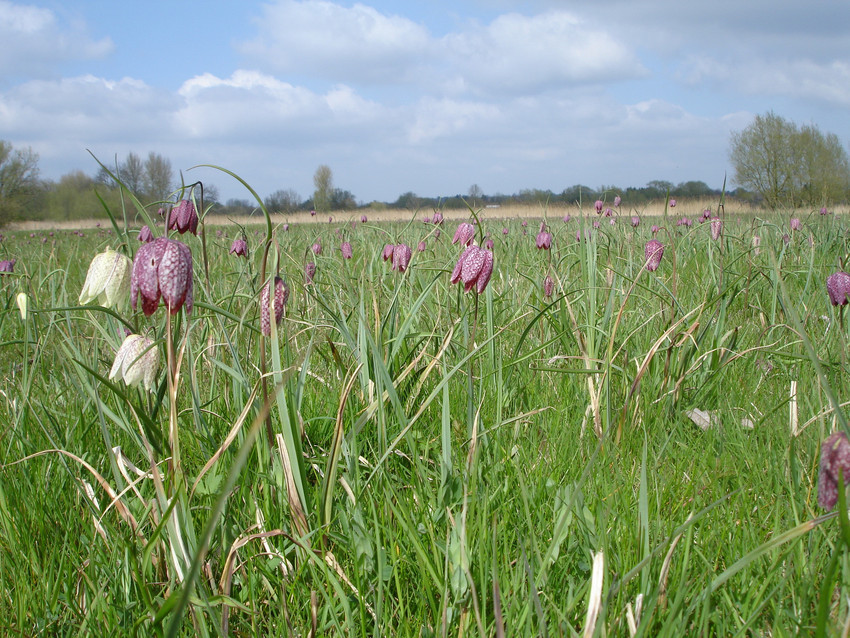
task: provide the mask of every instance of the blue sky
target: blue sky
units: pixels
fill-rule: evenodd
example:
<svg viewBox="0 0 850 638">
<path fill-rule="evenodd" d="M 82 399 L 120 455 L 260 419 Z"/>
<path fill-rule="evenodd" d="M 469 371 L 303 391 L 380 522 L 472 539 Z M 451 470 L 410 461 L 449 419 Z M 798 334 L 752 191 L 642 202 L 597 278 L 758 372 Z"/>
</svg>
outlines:
<svg viewBox="0 0 850 638">
<path fill-rule="evenodd" d="M 278 189 L 294 189 L 304 199 L 312 193 L 312 176 L 319 163 L 332 167 L 335 186 L 349 190 L 361 201 L 392 201 L 408 190 L 424 196 L 455 195 L 478 183 L 485 193 L 511 193 L 527 187 L 559 191 L 574 184 L 641 186 L 652 180 L 700 180 L 718 188 L 728 171 L 728 136 L 768 110 L 799 123 L 813 123 L 850 144 L 850 1 L 716 0 L 712 3 L 677 0 L 583 0 L 563 1 L 463 0 L 333 2 L 326 0 L 137 2 L 0 1 L 0 138 L 39 152 L 42 177 L 55 179 L 76 168 L 93 175 L 98 169 L 87 148 L 103 161 L 154 151 L 168 157 L 177 171 L 201 164 L 219 164 L 239 174 L 264 196 Z M 215 184 L 224 199 L 248 195 L 231 177 L 196 168 L 185 176 Z"/>
</svg>

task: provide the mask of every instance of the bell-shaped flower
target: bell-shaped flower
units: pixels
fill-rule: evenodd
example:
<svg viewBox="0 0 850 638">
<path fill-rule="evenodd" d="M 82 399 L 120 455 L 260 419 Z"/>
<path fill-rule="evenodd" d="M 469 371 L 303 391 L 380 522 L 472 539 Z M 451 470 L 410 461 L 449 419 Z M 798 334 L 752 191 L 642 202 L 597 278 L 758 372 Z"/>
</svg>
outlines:
<svg viewBox="0 0 850 638">
<path fill-rule="evenodd" d="M 480 295 L 486 288 L 492 274 L 494 260 L 492 252 L 474 245 L 470 245 L 462 253 L 452 273 L 450 280 L 452 284 L 462 281 L 464 285 L 464 291 L 468 292 L 474 287 Z"/>
<path fill-rule="evenodd" d="M 678 202 L 674 199 L 670 199 L 669 202 L 669 207 L 672 208 L 676 207 L 677 203 Z"/>
<path fill-rule="evenodd" d="M 550 275 L 547 275 L 544 280 L 543 284 L 544 298 L 550 298 L 554 291 L 554 281 Z"/>
<path fill-rule="evenodd" d="M 14 266 L 16 262 L 15 258 L 10 260 L 0 260 L 0 273 L 14 273 Z"/>
<path fill-rule="evenodd" d="M 197 228 L 199 220 L 196 209 L 192 201 L 188 200 L 181 200 L 170 212 L 167 230 L 177 230 L 181 235 L 188 231 L 193 234 L 197 234 Z"/>
<path fill-rule="evenodd" d="M 600 214 L 602 211 L 604 206 L 604 202 L 601 200 L 596 200 L 594 204 L 594 207 L 597 214 Z"/>
<path fill-rule="evenodd" d="M 130 291 L 131 269 L 132 263 L 128 257 L 109 248 L 108 250 L 95 256 L 89 266 L 83 288 L 79 298 L 80 304 L 87 304 L 94 300 L 102 306 L 107 308 L 126 303 L 127 296 Z"/>
<path fill-rule="evenodd" d="M 790 223 L 790 229 L 793 231 L 797 231 L 801 230 L 801 222 L 799 218 L 791 218 Z"/>
<path fill-rule="evenodd" d="M 475 234 L 475 227 L 470 223 L 464 222 L 459 224 L 452 239 L 452 244 L 458 243 L 463 246 L 467 246 L 471 244 Z"/>
<path fill-rule="evenodd" d="M 313 262 L 309 262 L 305 264 L 305 284 L 312 284 L 316 271 L 316 264 Z"/>
<path fill-rule="evenodd" d="M 275 324 L 279 325 L 283 315 L 283 311 L 289 296 L 289 290 L 284 281 L 280 276 L 274 276 L 274 293 L 271 292 L 271 281 L 266 284 L 261 293 L 261 329 L 263 334 L 267 336 L 271 335 L 271 320 L 272 304 L 274 310 Z M 273 294 L 273 305 L 271 298 Z"/>
<path fill-rule="evenodd" d="M 408 266 L 412 256 L 412 249 L 407 245 L 402 243 L 394 246 L 392 257 L 392 268 L 390 269 L 400 272 L 405 272 Z"/>
<path fill-rule="evenodd" d="M 442 213 L 439 211 L 435 211 L 432 217 L 431 218 L 431 223 L 438 225 L 442 224 L 444 219 Z"/>
<path fill-rule="evenodd" d="M 350 242 L 344 240 L 340 247 L 341 254 L 344 259 L 351 259 L 353 256 L 353 251 Z"/>
<path fill-rule="evenodd" d="M 364 214 L 362 214 L 360 219 L 361 223 L 367 223 L 368 219 L 366 215 Z"/>
<path fill-rule="evenodd" d="M 121 379 L 129 386 L 137 385 L 141 382 L 147 391 L 152 391 L 159 366 L 158 351 L 152 340 L 137 334 L 131 334 L 124 340 L 117 353 L 109 375 L 109 380 Z"/>
<path fill-rule="evenodd" d="M 423 252 L 426 250 L 427 246 L 426 242 L 423 240 L 419 242 L 418 247 L 418 252 Z"/>
<path fill-rule="evenodd" d="M 147 317 L 158 309 L 160 297 L 168 307 L 172 315 L 178 313 L 185 303 L 187 313 L 191 313 L 193 302 L 193 268 L 191 251 L 186 245 L 178 241 L 160 237 L 140 248 L 136 253 L 131 278 L 131 303 L 135 310 L 139 295 L 142 300 L 142 310 Z"/>
<path fill-rule="evenodd" d="M 654 237 L 660 231 L 660 227 L 659 226 L 654 224 L 654 225 L 651 226 L 651 233 Z"/>
<path fill-rule="evenodd" d="M 386 244 L 383 249 L 382 254 L 382 259 L 385 261 L 391 260 L 393 258 L 393 254 L 395 246 L 392 244 Z"/>
<path fill-rule="evenodd" d="M 716 241 L 720 239 L 722 235 L 723 222 L 720 217 L 715 217 L 711 219 L 710 227 L 711 235 L 712 239 Z"/>
<path fill-rule="evenodd" d="M 235 238 L 230 248 L 229 253 L 237 256 L 248 257 L 248 248 L 246 240 L 242 238 Z"/>
<path fill-rule="evenodd" d="M 148 243 L 154 239 L 153 235 L 151 230 L 149 226 L 145 225 L 140 229 L 138 236 L 138 240 L 143 243 Z"/>
<path fill-rule="evenodd" d="M 646 267 L 648 271 L 655 271 L 659 265 L 663 255 L 664 247 L 662 243 L 656 239 L 652 239 L 647 242 L 645 246 L 645 253 Z"/>
<path fill-rule="evenodd" d="M 621 197 L 618 195 L 614 197 L 613 203 L 615 207 L 619 207 L 621 204 Z"/>
<path fill-rule="evenodd" d="M 835 432 L 822 443 L 818 477 L 818 503 L 823 509 L 830 510 L 834 508 L 838 499 L 838 491 L 839 469 L 842 473 L 844 484 L 847 485 L 850 480 L 850 444 L 844 432 Z"/>
<path fill-rule="evenodd" d="M 632 216 L 631 219 L 631 223 L 632 227 L 636 228 L 640 225 L 640 221 L 641 221 L 639 216 Z"/>
<path fill-rule="evenodd" d="M 848 302 L 848 295 L 850 295 L 850 274 L 843 271 L 838 271 L 827 278 L 826 286 L 830 300 L 833 306 L 845 306 Z"/>
<path fill-rule="evenodd" d="M 552 237 L 550 233 L 545 231 L 546 230 L 541 230 L 536 237 L 536 247 L 539 249 L 549 250 L 551 246 Z"/>
<path fill-rule="evenodd" d="M 322 251 L 322 247 L 320 241 L 319 243 L 318 241 L 313 244 L 311 248 L 312 252 L 316 255 L 320 255 Z"/>
</svg>

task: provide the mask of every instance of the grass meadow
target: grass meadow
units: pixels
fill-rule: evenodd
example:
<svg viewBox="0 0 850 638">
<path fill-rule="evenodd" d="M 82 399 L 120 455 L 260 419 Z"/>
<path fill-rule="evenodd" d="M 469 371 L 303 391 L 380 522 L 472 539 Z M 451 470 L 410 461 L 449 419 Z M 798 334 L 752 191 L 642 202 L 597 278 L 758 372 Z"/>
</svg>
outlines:
<svg viewBox="0 0 850 638">
<path fill-rule="evenodd" d="M 478 210 L 477 243 L 492 238 L 495 266 L 488 286 L 479 296 L 449 282 L 461 249 L 450 243 L 459 218 L 445 219 L 440 236 L 425 211 L 361 223 L 359 214 L 282 226 L 270 219 L 246 226 L 225 220 L 176 237 L 193 251 L 194 309 L 171 317 L 164 306 L 148 317 L 124 304 L 113 308 L 78 302 L 91 258 L 110 247 L 133 257 L 142 220 L 135 211 L 112 211 L 116 222 L 74 233 L 69 230 L 6 230 L 0 257 L 15 260 L 14 273 L 0 273 L 0 631 L 7 635 L 67 635 L 520 636 L 847 635 L 850 612 L 850 561 L 837 516 L 817 507 L 818 448 L 829 432 L 848 426 L 839 405 L 848 401 L 847 318 L 829 303 L 824 281 L 848 256 L 848 217 L 803 210 L 800 230 L 790 231 L 788 213 L 723 212 L 723 237 L 713 240 L 695 205 L 690 228 L 676 223 L 689 202 L 644 217 L 636 229 L 625 201 L 611 219 L 585 211 L 535 210 L 527 220 L 502 210 Z M 127 330 L 153 339 L 160 365 L 152 391 L 107 378 Z M 291 290 L 282 320 L 266 338 L 260 332 L 260 290 L 276 270 Z M 385 243 L 412 246 L 410 267 L 401 274 L 380 258 Z M 644 247 L 654 223 L 665 249 L 657 271 L 645 269 Z M 550 251 L 535 248 L 535 236 L 544 220 L 553 236 Z M 247 260 L 227 253 L 244 228 L 250 253 Z M 342 259 L 340 242 L 350 241 L 354 258 Z M 305 263 L 317 264 L 313 282 L 305 282 Z M 550 298 L 542 287 L 548 274 L 556 285 Z"/>
</svg>

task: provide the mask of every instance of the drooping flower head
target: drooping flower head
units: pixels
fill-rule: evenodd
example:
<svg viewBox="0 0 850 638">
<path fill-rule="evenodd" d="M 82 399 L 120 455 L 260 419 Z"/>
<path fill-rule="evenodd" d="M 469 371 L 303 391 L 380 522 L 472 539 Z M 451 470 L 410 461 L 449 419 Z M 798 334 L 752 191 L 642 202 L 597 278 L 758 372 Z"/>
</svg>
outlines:
<svg viewBox="0 0 850 638">
<path fill-rule="evenodd" d="M 316 264 L 313 262 L 307 262 L 305 265 L 305 284 L 307 285 L 312 284 L 316 271 Z"/>
<path fill-rule="evenodd" d="M 640 221 L 641 221 L 639 216 L 633 215 L 631 218 L 631 223 L 632 227 L 636 228 L 640 225 Z"/>
<path fill-rule="evenodd" d="M 394 246 L 392 257 L 392 265 L 391 269 L 402 273 L 406 271 L 412 256 L 412 249 L 406 244 L 401 243 Z"/>
<path fill-rule="evenodd" d="M 554 282 L 551 276 L 547 275 L 544 280 L 543 284 L 544 296 L 546 298 L 551 298 L 554 291 Z"/>
<path fill-rule="evenodd" d="M 467 292 L 474 288 L 479 295 L 485 290 L 492 274 L 494 260 L 492 252 L 474 245 L 470 245 L 464 250 L 455 266 L 450 279 L 452 284 L 462 281 L 464 285 L 464 291 Z"/>
<path fill-rule="evenodd" d="M 148 225 L 144 225 L 140 230 L 138 236 L 138 241 L 144 243 L 148 243 L 153 240 L 153 235 L 151 230 Z"/>
<path fill-rule="evenodd" d="M 503 227 L 502 232 L 503 235 L 506 236 L 509 234 L 509 230 L 507 227 Z"/>
<path fill-rule="evenodd" d="M 669 198 L 669 207 L 672 208 L 676 207 L 677 203 L 677 201 L 676 200 L 671 198 L 670 200 Z"/>
<path fill-rule="evenodd" d="M 621 197 L 618 195 L 614 197 L 613 203 L 615 207 L 619 207 L 621 204 Z"/>
<path fill-rule="evenodd" d="M 237 256 L 248 257 L 248 248 L 246 240 L 242 238 L 235 238 L 230 248 L 229 253 Z"/>
<path fill-rule="evenodd" d="M 604 202 L 601 200 L 596 200 L 594 204 L 595 209 L 597 214 L 600 214 L 602 211 L 604 206 Z"/>
<path fill-rule="evenodd" d="M 170 212 L 167 230 L 177 230 L 181 235 L 188 231 L 193 234 L 197 234 L 197 228 L 199 220 L 196 209 L 192 201 L 188 200 L 181 200 Z"/>
<path fill-rule="evenodd" d="M 385 261 L 391 260 L 393 256 L 395 245 L 391 244 L 386 244 L 383 249 L 382 254 L 382 259 Z"/>
<path fill-rule="evenodd" d="M 14 266 L 16 262 L 15 258 L 10 260 L 0 260 L 0 273 L 14 273 Z"/>
<path fill-rule="evenodd" d="M 360 219 L 361 223 L 367 223 L 368 219 L 366 215 L 364 214 L 362 214 Z"/>
<path fill-rule="evenodd" d="M 137 334 L 130 334 L 124 340 L 117 353 L 109 375 L 109 380 L 121 379 L 130 387 L 141 383 L 147 391 L 153 391 L 154 383 L 159 366 L 158 351 L 152 340 Z"/>
<path fill-rule="evenodd" d="M 822 443 L 818 477 L 818 503 L 823 509 L 830 510 L 834 508 L 838 499 L 838 491 L 839 469 L 842 473 L 844 484 L 847 485 L 850 480 L 850 444 L 844 432 L 835 432 Z"/>
<path fill-rule="evenodd" d="M 569 214 L 565 214 L 563 217 L 563 221 L 564 223 L 568 223 L 571 221 L 571 217 Z"/>
<path fill-rule="evenodd" d="M 712 239 L 716 241 L 719 240 L 722 234 L 723 222 L 720 217 L 714 217 L 711 221 L 710 227 Z"/>
<path fill-rule="evenodd" d="M 820 215 L 828 215 L 829 213 L 828 209 L 824 206 L 819 210 Z"/>
<path fill-rule="evenodd" d="M 797 231 L 801 230 L 801 222 L 799 218 L 791 218 L 789 226 L 792 231 Z"/>
<path fill-rule="evenodd" d="M 311 247 L 312 252 L 317 255 L 320 255 L 322 251 L 322 247 L 320 242 L 316 241 Z"/>
<path fill-rule="evenodd" d="M 655 237 L 660 230 L 660 228 L 659 226 L 654 224 L 651 228 L 651 234 Z"/>
<path fill-rule="evenodd" d="M 119 304 L 126 305 L 127 296 L 130 290 L 132 261 L 126 256 L 111 249 L 95 256 L 89 266 L 84 284 L 79 299 L 79 304 L 87 304 L 96 299 L 102 307 L 110 308 Z"/>
<path fill-rule="evenodd" d="M 850 274 L 843 271 L 838 271 L 827 278 L 826 286 L 830 300 L 833 306 L 845 306 L 848 302 L 848 294 L 850 294 Z"/>
<path fill-rule="evenodd" d="M 423 252 L 425 251 L 427 247 L 426 242 L 423 240 L 419 242 L 418 247 L 418 252 Z"/>
<path fill-rule="evenodd" d="M 551 247 L 552 236 L 549 232 L 542 230 L 537 234 L 536 240 L 536 246 L 538 249 L 549 250 Z"/>
<path fill-rule="evenodd" d="M 193 300 L 192 254 L 189 248 L 181 242 L 161 237 L 139 248 L 135 256 L 131 277 L 131 301 L 133 309 L 136 308 L 138 296 L 142 298 L 142 310 L 146 316 L 150 316 L 158 307 L 161 297 L 172 314 L 176 314 L 185 303 L 187 314 L 192 312 Z"/>
<path fill-rule="evenodd" d="M 452 239 L 452 244 L 459 243 L 467 246 L 471 244 L 475 234 L 475 227 L 470 223 L 464 222 L 459 224 Z"/>
<path fill-rule="evenodd" d="M 487 238 L 484 243 L 484 248 L 492 251 L 494 247 L 494 240 L 490 238 Z"/>
<path fill-rule="evenodd" d="M 655 271 L 659 265 L 663 255 L 664 247 L 662 243 L 656 239 L 652 239 L 647 242 L 645 246 L 645 253 L 646 267 L 648 271 Z"/>
<path fill-rule="evenodd" d="M 442 213 L 439 211 L 435 211 L 431 218 L 431 223 L 438 225 L 442 224 L 444 219 Z"/>
<path fill-rule="evenodd" d="M 272 281 L 267 282 L 261 293 L 261 329 L 263 334 L 267 336 L 271 335 L 271 312 L 272 304 L 274 309 L 275 325 L 279 325 L 283 315 L 283 311 L 289 296 L 289 290 L 284 281 L 280 276 L 274 276 L 274 293 L 271 292 Z M 273 305 L 272 302 L 272 293 L 273 295 Z"/>
<path fill-rule="evenodd" d="M 340 247 L 341 254 L 344 259 L 351 259 L 353 256 L 353 251 L 350 242 L 344 240 Z"/>
</svg>

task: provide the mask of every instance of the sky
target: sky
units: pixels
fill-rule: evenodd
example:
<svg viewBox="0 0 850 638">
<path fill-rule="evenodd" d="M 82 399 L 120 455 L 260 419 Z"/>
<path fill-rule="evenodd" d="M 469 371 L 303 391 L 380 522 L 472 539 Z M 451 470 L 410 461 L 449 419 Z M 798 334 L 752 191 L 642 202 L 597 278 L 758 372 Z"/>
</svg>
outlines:
<svg viewBox="0 0 850 638">
<path fill-rule="evenodd" d="M 77 169 L 94 176 L 98 160 L 110 166 L 130 153 L 165 155 L 186 180 L 215 184 L 222 199 L 251 197 L 246 189 L 226 173 L 196 166 L 210 163 L 238 174 L 263 197 L 279 189 L 293 189 L 305 200 L 313 194 L 313 175 L 320 163 L 332 167 L 335 187 L 351 191 L 360 202 L 393 201 L 404 192 L 430 197 L 466 194 L 474 183 L 487 195 L 539 188 L 559 192 L 572 185 L 639 187 L 652 180 L 702 181 L 714 188 L 734 184 L 728 156 L 730 134 L 746 127 L 756 115 L 770 111 L 799 124 L 814 124 L 850 145 L 850 3 L 846 0 L 643 0 L 438 0 L 420 1 L 235 0 L 116 2 L 112 0 L 0 0 L 0 139 L 38 153 L 41 176 L 52 180 Z"/>
</svg>

